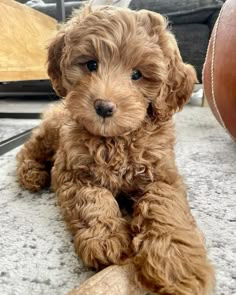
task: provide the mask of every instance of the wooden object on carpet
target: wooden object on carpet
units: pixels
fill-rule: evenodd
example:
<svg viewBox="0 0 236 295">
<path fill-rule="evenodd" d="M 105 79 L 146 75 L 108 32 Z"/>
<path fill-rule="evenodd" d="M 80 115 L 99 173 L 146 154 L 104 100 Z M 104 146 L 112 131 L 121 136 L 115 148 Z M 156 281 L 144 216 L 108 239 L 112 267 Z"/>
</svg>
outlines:
<svg viewBox="0 0 236 295">
<path fill-rule="evenodd" d="M 1 29 L 0 40 L 1 47 L 0 48 L 0 81 L 36 80 L 41 79 L 48 79 L 46 68 L 47 50 L 47 45 L 57 30 L 57 21 L 54 19 L 27 6 L 11 0 L 1 0 L 0 5 L 0 25 Z"/>
<path fill-rule="evenodd" d="M 139 288 L 134 282 L 134 275 L 135 271 L 132 264 L 128 264 L 123 266 L 113 265 L 108 267 L 96 274 L 86 281 L 77 289 L 72 290 L 72 291 L 66 295 L 99 295 L 103 294 L 116 295 L 143 295 L 147 293 Z"/>
</svg>

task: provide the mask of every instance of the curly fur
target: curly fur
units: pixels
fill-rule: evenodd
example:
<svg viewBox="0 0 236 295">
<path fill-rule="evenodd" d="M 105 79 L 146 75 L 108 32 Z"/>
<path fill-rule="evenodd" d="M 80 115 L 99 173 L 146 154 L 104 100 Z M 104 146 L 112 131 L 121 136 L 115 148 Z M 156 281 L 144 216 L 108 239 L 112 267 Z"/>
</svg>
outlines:
<svg viewBox="0 0 236 295">
<path fill-rule="evenodd" d="M 183 63 L 174 37 L 168 29 L 166 20 L 159 14 L 143 10 L 136 12 L 126 9 L 107 7 L 92 8 L 86 5 L 81 11 L 75 13 L 71 20 L 61 28 L 49 47 L 48 60 L 48 73 L 51 78 L 54 88 L 63 99 L 59 105 L 46 112 L 41 124 L 17 156 L 18 164 L 17 170 L 19 183 L 24 187 L 32 191 L 36 191 L 51 183 L 56 193 L 67 223 L 74 236 L 75 250 L 87 265 L 98 268 L 113 264 L 122 264 L 128 257 L 137 269 L 137 281 L 156 294 L 190 295 L 202 295 L 211 294 L 214 286 L 214 272 L 208 260 L 202 237 L 190 212 L 186 198 L 185 188 L 175 165 L 174 148 L 175 139 L 172 115 L 181 109 L 191 94 L 196 77 L 195 72 L 191 66 Z M 105 119 L 98 116 L 94 109 L 94 101 L 98 98 L 111 101 L 117 105 L 117 111 L 113 116 Z M 133 218 L 130 223 L 123 218 L 116 198 L 121 192 L 134 200 L 134 209 Z M 98 62 L 98 71 L 89 73 L 84 64 L 92 58 Z M 140 80 L 134 81 L 130 79 L 132 69 L 139 69 L 143 76 Z"/>
</svg>

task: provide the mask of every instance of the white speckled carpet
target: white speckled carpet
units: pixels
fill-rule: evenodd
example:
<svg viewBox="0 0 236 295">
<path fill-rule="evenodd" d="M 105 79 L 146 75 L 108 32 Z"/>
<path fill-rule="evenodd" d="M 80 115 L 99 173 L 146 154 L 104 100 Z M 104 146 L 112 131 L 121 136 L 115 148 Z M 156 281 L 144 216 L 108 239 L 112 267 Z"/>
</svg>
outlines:
<svg viewBox="0 0 236 295">
<path fill-rule="evenodd" d="M 67 231 L 63 222 L 53 194 L 46 191 L 36 194 L 32 194 L 19 188 L 15 180 L 15 159 L 16 149 L 0 157 L 0 279 L 0 295 L 64 295 L 68 291 L 92 274 L 90 270 L 84 267 L 74 253 L 70 235 Z M 189 192 L 189 201 L 193 213 L 206 236 L 209 254 L 216 268 L 217 280 L 216 295 L 236 295 L 236 143 L 231 140 L 214 119 L 209 109 L 188 105 L 183 112 L 176 116 L 177 130 L 177 145 L 176 152 L 178 165 L 186 180 Z M 1 122 L 0 133 L 6 132 L 7 127 L 2 128 Z"/>
</svg>

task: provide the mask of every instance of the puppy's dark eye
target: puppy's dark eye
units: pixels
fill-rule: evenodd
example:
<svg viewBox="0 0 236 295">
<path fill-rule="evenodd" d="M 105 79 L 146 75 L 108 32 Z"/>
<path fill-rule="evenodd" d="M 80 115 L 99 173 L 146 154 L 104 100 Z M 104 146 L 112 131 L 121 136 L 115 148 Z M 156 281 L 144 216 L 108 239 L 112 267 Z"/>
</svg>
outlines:
<svg viewBox="0 0 236 295">
<path fill-rule="evenodd" d="M 91 60 L 86 63 L 87 68 L 90 72 L 97 71 L 98 65 L 96 61 L 95 60 Z"/>
<path fill-rule="evenodd" d="M 132 80 L 138 80 L 142 77 L 142 73 L 138 70 L 133 70 L 131 77 Z"/>
</svg>

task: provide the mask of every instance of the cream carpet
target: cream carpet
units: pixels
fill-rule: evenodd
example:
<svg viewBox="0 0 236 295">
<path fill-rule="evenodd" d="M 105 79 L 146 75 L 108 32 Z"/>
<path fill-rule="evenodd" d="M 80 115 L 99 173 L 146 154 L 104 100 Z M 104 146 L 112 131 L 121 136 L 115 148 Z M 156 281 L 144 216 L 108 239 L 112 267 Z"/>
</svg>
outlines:
<svg viewBox="0 0 236 295">
<path fill-rule="evenodd" d="M 92 275 L 92 271 L 84 267 L 74 253 L 70 235 L 67 231 L 63 222 L 53 194 L 47 191 L 36 194 L 32 194 L 19 188 L 15 179 L 15 155 L 17 150 L 13 150 L 0 158 L 0 295 L 65 295 L 69 290 L 78 285 L 84 280 Z M 176 150 L 177 162 L 181 172 L 185 177 L 188 188 L 190 205 L 199 225 L 205 234 L 210 257 L 216 267 L 217 281 L 216 295 L 236 295 L 236 145 L 216 122 L 209 109 L 188 105 L 183 112 L 176 116 L 177 130 L 177 146 Z M 7 132 L 7 123 L 1 128 L 3 122 L 0 122 L 0 135 Z M 26 125 L 29 126 L 30 119 Z M 15 127 L 17 131 L 17 122 Z"/>
</svg>

